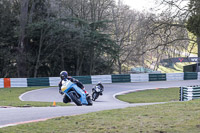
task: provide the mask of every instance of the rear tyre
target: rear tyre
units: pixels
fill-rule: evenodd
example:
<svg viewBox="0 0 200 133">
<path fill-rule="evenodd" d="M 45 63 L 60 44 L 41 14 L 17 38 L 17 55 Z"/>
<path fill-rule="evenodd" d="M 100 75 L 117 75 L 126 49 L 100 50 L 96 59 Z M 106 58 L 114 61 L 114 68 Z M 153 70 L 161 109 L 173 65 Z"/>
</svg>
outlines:
<svg viewBox="0 0 200 133">
<path fill-rule="evenodd" d="M 74 103 L 78 106 L 82 106 L 82 104 L 80 100 L 75 93 L 76 92 L 73 92 L 69 93 L 69 95 Z"/>
<path fill-rule="evenodd" d="M 93 103 L 90 96 L 88 96 L 87 99 L 88 105 L 91 106 L 93 105 Z"/>
</svg>

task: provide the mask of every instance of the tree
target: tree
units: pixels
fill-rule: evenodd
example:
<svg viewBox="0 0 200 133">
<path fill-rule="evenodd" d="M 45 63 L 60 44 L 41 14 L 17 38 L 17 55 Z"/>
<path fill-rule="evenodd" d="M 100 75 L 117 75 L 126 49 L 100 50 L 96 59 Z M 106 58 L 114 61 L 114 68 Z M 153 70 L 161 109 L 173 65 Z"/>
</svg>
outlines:
<svg viewBox="0 0 200 133">
<path fill-rule="evenodd" d="M 81 34 L 77 34 L 77 36 L 82 37 L 78 39 L 80 41 L 76 40 L 76 52 L 74 54 L 76 55 L 76 59 L 77 61 L 75 66 L 76 70 L 76 75 L 81 74 L 84 71 L 89 71 L 88 75 L 89 74 L 99 73 L 95 69 L 99 69 L 98 60 L 104 60 L 108 66 L 108 69 L 104 69 L 104 73 L 111 70 L 113 64 L 114 56 L 110 54 L 113 53 L 117 53 L 115 52 L 107 52 L 112 49 L 114 48 L 111 46 L 111 41 L 114 47 L 115 43 L 109 38 L 109 33 L 110 33 L 108 29 L 110 24 L 109 17 L 111 12 L 111 7 L 114 3 L 114 1 L 112 0 L 99 0 L 101 1 L 93 0 L 88 1 L 86 0 L 62 0 L 63 4 L 66 8 L 67 7 L 64 11 L 69 13 L 63 16 L 68 17 L 73 17 L 77 19 L 82 20 L 75 24 L 74 28 L 80 29 L 79 30 Z M 83 64 L 87 62 L 87 65 Z M 113 50 L 116 51 L 117 49 Z M 78 46 L 79 49 L 77 49 Z M 82 68 L 82 72 L 81 71 Z"/>
<path fill-rule="evenodd" d="M 112 11 L 113 29 L 112 27 L 113 36 L 112 36 L 119 48 L 119 51 L 117 56 L 116 63 L 118 67 L 118 73 L 121 74 L 122 72 L 122 65 L 129 64 L 127 63 L 131 56 L 132 60 L 135 59 L 132 53 L 136 53 L 136 47 L 140 44 L 137 44 L 136 37 L 136 31 L 138 24 L 138 19 L 139 13 L 133 12 L 135 11 L 130 10 L 128 6 L 124 5 L 119 1 L 118 5 L 114 7 L 113 7 Z"/>
<path fill-rule="evenodd" d="M 25 29 L 28 22 L 28 14 L 29 0 L 21 0 L 20 3 L 21 7 L 20 8 L 20 15 L 19 26 L 20 24 L 19 29 L 19 39 L 18 46 L 17 51 L 18 49 L 17 60 L 17 67 L 18 77 L 24 77 L 28 76 L 26 74 L 27 69 L 26 64 L 26 53 L 25 49 L 27 46 L 27 42 L 25 32 L 26 32 Z"/>
<path fill-rule="evenodd" d="M 147 44 L 147 49 L 144 50 L 147 55 L 152 55 L 150 56 L 154 58 L 152 64 L 154 64 L 154 66 L 159 66 L 159 63 L 161 59 L 168 58 L 182 56 L 184 53 L 186 57 L 191 51 L 188 47 L 190 43 L 195 41 L 189 36 L 188 31 L 186 27 L 186 23 L 189 15 L 187 1 L 183 0 L 161 0 L 163 1 L 158 1 L 160 6 L 155 9 L 158 12 L 155 14 L 150 13 L 149 17 L 145 17 L 149 20 L 144 26 L 146 30 L 145 36 Z M 151 63 L 150 60 L 149 63 Z M 152 51 L 150 52 L 147 51 Z"/>
<path fill-rule="evenodd" d="M 198 53 L 198 57 L 200 57 L 200 1 L 198 0 L 190 0 L 189 6 L 189 10 L 191 14 L 188 20 L 187 25 L 187 29 L 191 32 L 197 37 Z"/>
<path fill-rule="evenodd" d="M 1 0 L 0 5 L 0 77 L 12 77 L 16 76 L 16 58 L 15 58 L 17 53 L 15 48 L 17 45 L 17 43 L 16 43 L 18 39 L 15 34 L 16 30 L 16 27 L 18 23 L 17 18 L 17 14 L 16 10 L 18 6 L 17 3 L 12 3 L 12 0 Z"/>
</svg>

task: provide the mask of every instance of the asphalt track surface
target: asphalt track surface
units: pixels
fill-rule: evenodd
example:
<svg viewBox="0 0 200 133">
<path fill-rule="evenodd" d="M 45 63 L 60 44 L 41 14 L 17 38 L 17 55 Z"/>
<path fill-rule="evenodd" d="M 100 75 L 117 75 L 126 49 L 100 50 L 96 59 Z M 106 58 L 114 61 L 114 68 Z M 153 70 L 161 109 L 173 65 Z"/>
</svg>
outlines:
<svg viewBox="0 0 200 133">
<path fill-rule="evenodd" d="M 135 83 L 120 83 L 108 84 L 104 84 L 104 91 L 103 96 L 100 96 L 94 103 L 93 101 L 93 106 L 67 106 L 57 107 L 59 106 L 53 107 L 37 107 L 19 108 L 15 107 L 7 108 L 0 108 L 0 128 L 14 125 L 32 122 L 39 121 L 41 121 L 53 118 L 63 116 L 67 116 L 83 114 L 93 112 L 105 110 L 117 109 L 122 108 L 139 106 L 157 104 L 161 104 L 159 103 L 143 103 L 131 104 L 120 101 L 116 99 L 115 100 L 115 95 L 120 94 L 127 93 L 127 92 L 140 90 L 160 88 L 177 87 L 183 86 L 200 85 L 200 81 L 198 80 L 189 80 L 187 81 L 161 81 L 157 82 Z M 28 92 L 25 93 L 20 96 L 20 99 L 24 101 L 42 101 L 51 102 L 55 101 L 58 102 L 62 102 L 62 98 L 63 96 L 58 93 L 58 87 L 54 87 L 52 88 L 48 88 L 36 90 Z M 94 85 L 85 85 L 85 87 L 90 94 L 91 94 L 91 90 Z"/>
</svg>

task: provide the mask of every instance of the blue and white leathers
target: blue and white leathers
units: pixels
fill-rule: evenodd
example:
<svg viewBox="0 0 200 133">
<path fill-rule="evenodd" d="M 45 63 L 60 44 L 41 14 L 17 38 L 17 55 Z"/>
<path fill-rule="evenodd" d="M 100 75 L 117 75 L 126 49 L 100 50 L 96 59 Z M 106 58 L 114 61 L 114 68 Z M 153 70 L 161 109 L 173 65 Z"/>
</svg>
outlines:
<svg viewBox="0 0 200 133">
<path fill-rule="evenodd" d="M 73 91 L 78 94 L 79 94 L 81 103 L 84 105 L 88 105 L 88 102 L 87 101 L 85 92 L 74 83 L 69 80 L 65 79 L 67 80 L 63 80 L 62 82 L 62 86 L 61 89 L 71 100 L 71 98 L 68 93 L 73 92 Z"/>
</svg>

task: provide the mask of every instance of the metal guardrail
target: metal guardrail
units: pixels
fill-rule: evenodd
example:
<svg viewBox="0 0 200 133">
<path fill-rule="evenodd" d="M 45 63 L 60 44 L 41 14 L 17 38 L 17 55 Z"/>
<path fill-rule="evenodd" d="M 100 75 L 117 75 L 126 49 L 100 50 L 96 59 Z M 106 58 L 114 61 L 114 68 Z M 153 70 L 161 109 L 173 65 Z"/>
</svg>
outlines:
<svg viewBox="0 0 200 133">
<path fill-rule="evenodd" d="M 124 74 L 122 75 L 112 75 L 112 83 L 116 83 L 125 82 L 131 82 L 130 74 Z"/>
<path fill-rule="evenodd" d="M 81 76 L 72 76 L 80 81 L 84 84 L 95 84 L 99 82 L 99 81 L 103 83 L 112 83 L 131 82 L 141 82 L 160 81 L 172 81 L 191 80 L 200 80 L 200 72 L 196 73 L 197 72 L 190 72 L 185 73 L 167 73 L 154 74 L 150 73 L 138 74 L 132 74 L 112 75 L 101 75 Z M 39 86 L 58 86 L 58 84 L 60 81 L 60 77 L 42 77 L 40 78 L 0 78 L 0 88 L 20 87 Z"/>
<path fill-rule="evenodd" d="M 184 75 L 184 80 L 194 80 L 198 79 L 198 73 L 194 72 L 185 72 Z"/>
<path fill-rule="evenodd" d="M 149 81 L 166 81 L 166 74 L 149 74 Z"/>
<path fill-rule="evenodd" d="M 178 100 L 183 101 L 187 101 L 195 99 L 199 99 L 200 97 L 200 86 L 198 85 L 196 86 L 182 87 L 180 87 L 180 99 Z"/>
</svg>

